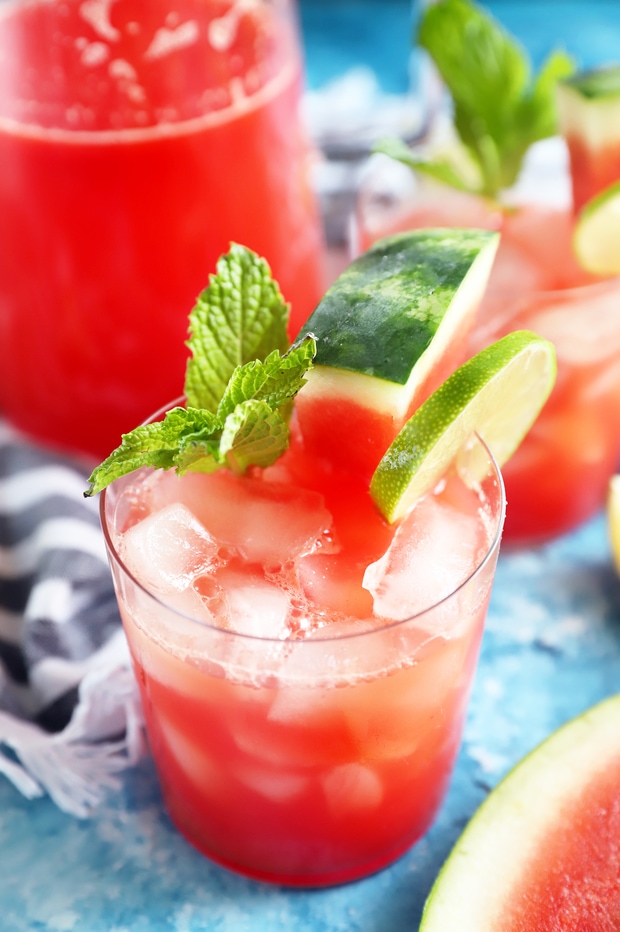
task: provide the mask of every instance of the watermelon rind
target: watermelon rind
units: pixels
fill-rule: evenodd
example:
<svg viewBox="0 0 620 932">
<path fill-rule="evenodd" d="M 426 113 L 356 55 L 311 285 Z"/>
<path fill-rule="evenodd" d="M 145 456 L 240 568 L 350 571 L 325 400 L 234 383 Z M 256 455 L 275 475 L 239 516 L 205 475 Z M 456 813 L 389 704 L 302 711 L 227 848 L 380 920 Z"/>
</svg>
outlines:
<svg viewBox="0 0 620 932">
<path fill-rule="evenodd" d="M 620 66 L 607 66 L 579 73 L 559 83 L 557 89 L 557 98 L 559 125 L 560 132 L 566 138 L 578 138 L 589 152 L 596 152 L 617 144 L 620 140 Z"/>
<path fill-rule="evenodd" d="M 546 836 L 568 812 L 578 813 L 579 801 L 591 783 L 609 767 L 620 762 L 620 694 L 603 701 L 559 729 L 518 764 L 491 793 L 471 820 L 450 854 L 432 888 L 424 908 L 420 932 L 496 932 L 501 929 L 500 920 L 518 882 L 524 875 L 530 862 L 543 847 Z"/>
<path fill-rule="evenodd" d="M 499 241 L 499 234 L 489 230 L 431 229 L 409 231 L 381 239 L 351 264 L 327 292 L 299 334 L 313 333 L 317 344 L 315 363 L 303 391 L 305 397 L 342 397 L 398 419 L 406 415 L 419 388 L 448 349 L 461 320 L 477 306 L 485 290 Z"/>
</svg>

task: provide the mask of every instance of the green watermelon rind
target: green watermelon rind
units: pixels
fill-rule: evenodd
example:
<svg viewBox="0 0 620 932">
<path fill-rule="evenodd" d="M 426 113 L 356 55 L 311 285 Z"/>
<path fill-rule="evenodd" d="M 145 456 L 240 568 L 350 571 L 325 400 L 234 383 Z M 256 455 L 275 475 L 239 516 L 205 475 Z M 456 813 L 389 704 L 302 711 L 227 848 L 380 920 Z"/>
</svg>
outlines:
<svg viewBox="0 0 620 932">
<path fill-rule="evenodd" d="M 606 65 L 577 72 L 563 80 L 562 84 L 573 89 L 584 98 L 592 100 L 615 97 L 620 101 L 620 65 Z"/>
<path fill-rule="evenodd" d="M 409 231 L 381 239 L 353 262 L 328 291 L 300 332 L 300 337 L 311 332 L 317 341 L 317 355 L 304 390 L 305 396 L 343 397 L 377 411 L 400 417 L 406 414 L 416 391 L 448 348 L 458 323 L 480 300 L 486 286 L 499 241 L 499 233 L 486 230 L 437 229 Z"/>
<path fill-rule="evenodd" d="M 556 824 L 557 816 L 579 801 L 581 792 L 610 765 L 620 760 L 620 693 L 601 702 L 560 728 L 529 754 L 502 780 L 476 812 L 448 857 L 428 896 L 423 913 L 420 932 L 490 932 L 499 928 L 498 922 L 515 886 L 544 842 L 545 836 Z"/>
</svg>

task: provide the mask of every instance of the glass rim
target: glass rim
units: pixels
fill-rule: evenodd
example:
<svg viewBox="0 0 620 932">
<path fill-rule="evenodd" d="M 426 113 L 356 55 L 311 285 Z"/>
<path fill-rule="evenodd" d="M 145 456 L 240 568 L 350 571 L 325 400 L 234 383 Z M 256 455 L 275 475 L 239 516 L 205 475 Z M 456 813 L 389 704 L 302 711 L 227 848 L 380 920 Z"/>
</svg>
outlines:
<svg viewBox="0 0 620 932">
<path fill-rule="evenodd" d="M 593 276 L 591 281 L 554 288 L 537 288 L 521 292 L 515 295 L 514 289 L 503 287 L 485 291 L 485 299 L 491 299 L 495 294 L 499 299 L 514 298 L 513 304 L 519 301 L 558 299 L 563 296 L 586 299 L 599 292 L 603 293 L 620 286 L 620 274 L 608 276 Z M 364 220 L 364 193 L 363 178 L 354 207 L 349 217 L 349 242 L 354 244 L 360 242 L 360 234 L 367 230 Z M 570 212 L 570 206 L 539 205 L 530 197 L 514 204 L 497 202 L 497 211 L 514 211 L 525 208 L 541 206 L 547 211 L 555 214 Z M 372 180 L 376 165 L 386 164 L 390 157 L 380 153 L 373 153 L 374 165 L 367 163 L 365 178 Z M 395 215 L 405 212 L 408 201 L 394 206 Z M 479 227 L 474 225 L 474 229 L 485 229 L 502 234 L 500 227 Z M 402 230 L 393 230 L 390 234 L 379 233 L 377 237 L 396 235 L 400 232 L 407 232 L 407 227 Z M 440 229 L 454 229 L 439 222 L 433 227 Z M 408 230 L 434 228 L 426 224 L 422 227 L 413 227 Z M 414 174 L 412 169 L 403 164 L 403 171 L 407 170 Z M 431 182 L 443 187 L 447 186 L 430 179 Z M 471 197 L 483 197 L 472 192 Z M 353 250 L 354 256 L 359 254 L 360 250 Z M 428 178 L 424 177 L 424 183 L 430 183 Z M 584 269 L 584 275 L 589 274 Z"/>
<path fill-rule="evenodd" d="M 422 610 L 402 619 L 392 620 L 373 628 L 332 636 L 305 638 L 282 638 L 266 637 L 227 629 L 187 614 L 171 604 L 137 579 L 123 560 L 113 541 L 106 515 L 107 494 L 118 479 L 102 490 L 99 505 L 100 519 L 107 551 L 124 575 L 146 596 L 165 610 L 218 635 L 244 641 L 265 644 L 312 644 L 344 642 L 354 638 L 364 638 L 408 624 L 427 615 L 456 596 L 478 576 L 482 573 L 500 545 L 506 515 L 506 496 L 503 475 L 494 455 L 482 437 L 475 431 L 469 436 L 474 436 L 487 454 L 491 470 L 497 480 L 498 486 L 499 506 L 495 529 L 482 557 L 477 561 L 474 568 L 463 581 L 446 595 Z M 164 416 L 166 412 L 184 403 L 186 397 L 182 395 L 164 405 L 142 423 L 152 423 Z"/>
<path fill-rule="evenodd" d="M 263 106 L 290 84 L 294 82 L 299 69 L 300 39 L 292 0 L 281 0 L 276 15 L 283 22 L 287 21 L 294 44 L 283 66 L 253 93 L 243 98 L 242 108 L 233 100 L 224 107 L 178 120 L 171 120 L 148 124 L 142 127 L 133 126 L 90 130 L 55 126 L 46 126 L 28 119 L 23 120 L 0 113 L 0 129 L 8 135 L 16 135 L 34 140 L 94 147 L 115 144 L 134 144 L 165 141 L 179 137 L 191 136 L 198 132 L 232 122 Z M 4 20 L 9 20 L 25 6 L 37 6 L 42 0 L 0 0 L 0 26 Z M 262 0 L 273 10 L 271 0 Z M 279 10 L 283 3 L 288 9 Z"/>
</svg>

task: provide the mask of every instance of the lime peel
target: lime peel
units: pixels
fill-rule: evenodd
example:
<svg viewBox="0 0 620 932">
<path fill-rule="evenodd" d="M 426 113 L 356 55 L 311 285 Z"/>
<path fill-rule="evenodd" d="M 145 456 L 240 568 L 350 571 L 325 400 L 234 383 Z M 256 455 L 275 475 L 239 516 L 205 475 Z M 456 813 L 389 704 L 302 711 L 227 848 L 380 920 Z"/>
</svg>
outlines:
<svg viewBox="0 0 620 932">
<path fill-rule="evenodd" d="M 612 184 L 595 196 L 583 206 L 576 219 L 573 236 L 573 250 L 581 266 L 590 273 L 602 276 L 611 276 L 620 274 L 620 180 Z"/>
<path fill-rule="evenodd" d="M 486 443 L 501 467 L 512 455 L 535 420 L 549 395 L 555 381 L 556 361 L 553 345 L 547 340 L 529 331 L 514 331 L 483 350 L 460 367 L 415 411 L 385 453 L 371 480 L 370 491 L 375 504 L 390 523 L 399 520 L 420 497 L 437 483 L 469 436 L 476 431 Z"/>
</svg>

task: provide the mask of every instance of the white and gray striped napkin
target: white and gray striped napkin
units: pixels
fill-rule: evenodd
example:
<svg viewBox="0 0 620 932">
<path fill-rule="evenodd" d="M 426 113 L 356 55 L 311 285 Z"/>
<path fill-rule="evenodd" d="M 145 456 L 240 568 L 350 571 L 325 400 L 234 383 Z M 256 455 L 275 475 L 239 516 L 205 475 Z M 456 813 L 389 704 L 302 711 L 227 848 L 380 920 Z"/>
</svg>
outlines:
<svg viewBox="0 0 620 932">
<path fill-rule="evenodd" d="M 0 420 L 0 771 L 27 797 L 48 794 L 64 811 L 85 818 L 118 783 L 118 772 L 137 761 L 145 749 L 139 700 L 114 595 L 98 514 L 98 501 L 83 498 L 89 466 L 39 448 Z"/>
</svg>

